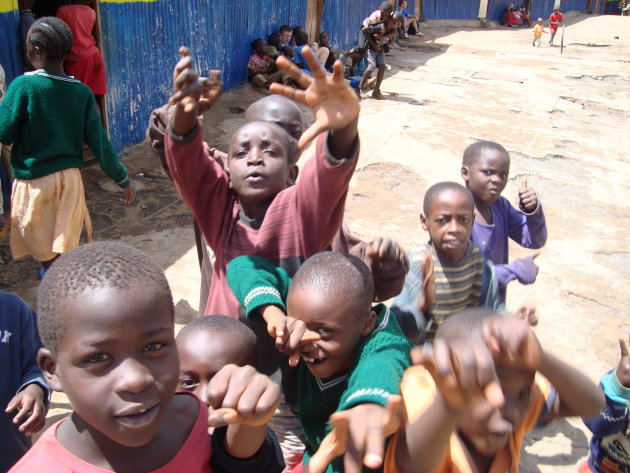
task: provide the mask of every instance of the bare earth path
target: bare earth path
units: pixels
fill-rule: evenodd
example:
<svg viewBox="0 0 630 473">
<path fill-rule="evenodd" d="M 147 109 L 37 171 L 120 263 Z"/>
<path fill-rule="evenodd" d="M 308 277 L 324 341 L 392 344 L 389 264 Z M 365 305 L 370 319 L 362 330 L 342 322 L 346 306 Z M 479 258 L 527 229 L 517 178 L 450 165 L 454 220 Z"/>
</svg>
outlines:
<svg viewBox="0 0 630 473">
<path fill-rule="evenodd" d="M 346 220 L 352 230 L 367 239 L 380 235 L 397 238 L 407 249 L 427 239 L 418 222 L 422 196 L 428 185 L 443 180 L 459 180 L 462 150 L 475 139 L 489 139 L 503 144 L 512 154 L 510 181 L 503 195 L 515 203 L 519 179 L 526 175 L 543 203 L 549 230 L 549 241 L 539 259 L 540 273 L 535 285 L 527 287 L 512 283 L 508 295 L 508 306 L 517 307 L 522 301 L 536 304 L 541 319 L 537 332 L 545 345 L 596 380 L 618 361 L 617 339 L 630 333 L 629 297 L 630 265 L 630 205 L 626 200 L 630 182 L 630 18 L 577 16 L 567 19 L 564 54 L 543 42 L 542 48 L 531 47 L 532 30 L 488 30 L 448 27 L 426 28 L 424 39 L 413 38 L 387 57 L 392 68 L 382 86 L 386 101 L 363 100 L 360 124 L 362 147 L 360 163 L 347 200 Z M 94 167 L 84 171 L 89 206 L 98 239 L 119 238 L 151 253 L 164 268 L 174 291 L 178 324 L 192 319 L 198 308 L 198 270 L 190 216 L 143 143 L 127 149 L 122 157 L 141 188 L 138 201 L 127 209 L 119 201 L 119 195 L 101 191 L 113 188 Z M 522 460 L 523 472 L 572 471 L 587 452 L 587 435 L 579 419 L 559 423 L 530 435 Z M 245 87 L 223 97 L 205 119 L 205 138 L 220 149 L 226 149 L 229 137 L 242 120 L 244 108 L 261 95 Z M 33 261 L 10 262 L 5 241 L 0 249 L 0 288 L 17 293 L 34 305 L 37 283 Z M 56 418 L 67 406 L 62 396 L 57 396 L 50 416 Z M 529 251 L 513 246 L 511 257 L 525 256 Z"/>
</svg>

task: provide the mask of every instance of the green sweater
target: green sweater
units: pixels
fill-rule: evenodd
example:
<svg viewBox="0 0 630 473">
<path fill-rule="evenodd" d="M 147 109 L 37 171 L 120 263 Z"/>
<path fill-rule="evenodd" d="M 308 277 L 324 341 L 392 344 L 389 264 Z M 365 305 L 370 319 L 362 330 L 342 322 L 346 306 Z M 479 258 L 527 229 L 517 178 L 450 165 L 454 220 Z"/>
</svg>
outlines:
<svg viewBox="0 0 630 473">
<path fill-rule="evenodd" d="M 405 369 L 410 366 L 409 353 L 412 346 L 400 329 L 394 316 L 386 306 L 380 304 L 372 308 L 378 315 L 374 330 L 366 337 L 356 349 L 352 363 L 347 369 L 327 379 L 316 378 L 304 363 L 300 363 L 298 383 L 298 415 L 307 440 L 304 465 L 318 448 L 326 434 L 330 432 L 329 417 L 335 412 L 348 409 L 362 403 L 373 403 L 384 406 L 390 394 L 400 394 L 400 385 Z M 275 267 L 262 258 L 254 256 L 242 256 L 230 261 L 227 271 L 228 282 L 238 300 L 246 308 L 247 318 L 264 323 L 256 309 L 263 305 L 274 304 L 286 311 L 285 304 L 291 279 L 283 269 Z M 329 465 L 326 473 L 343 472 L 343 458 L 338 458 Z"/>
<path fill-rule="evenodd" d="M 131 184 L 125 168 L 121 163 L 107 136 L 96 111 L 94 98 L 89 88 L 74 78 L 51 75 L 41 69 L 16 78 L 11 84 L 0 106 L 0 143 L 14 145 L 11 154 L 11 165 L 14 176 L 19 179 L 36 179 L 66 169 L 83 167 L 83 142 L 87 143 L 97 159 L 103 171 L 123 189 Z"/>
</svg>

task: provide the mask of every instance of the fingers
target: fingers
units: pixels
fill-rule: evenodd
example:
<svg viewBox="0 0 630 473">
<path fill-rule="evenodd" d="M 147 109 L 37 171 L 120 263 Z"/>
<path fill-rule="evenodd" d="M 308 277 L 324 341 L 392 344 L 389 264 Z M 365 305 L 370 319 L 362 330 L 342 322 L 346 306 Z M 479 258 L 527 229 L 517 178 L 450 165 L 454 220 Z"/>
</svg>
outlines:
<svg viewBox="0 0 630 473">
<path fill-rule="evenodd" d="M 398 395 L 390 395 L 386 405 L 387 412 L 383 424 L 383 434 L 386 436 L 390 435 L 398 431 L 402 422 L 402 411 L 403 403 L 402 396 Z"/>
<path fill-rule="evenodd" d="M 346 410 L 336 413 L 331 416 L 332 431 L 324 437 L 318 449 L 309 461 L 302 473 L 324 473 L 329 464 L 336 458 L 346 452 L 349 432 L 349 421 Z"/>
<path fill-rule="evenodd" d="M 366 467 L 374 469 L 378 468 L 383 464 L 384 446 L 384 440 L 385 436 L 383 432 L 383 424 L 382 419 L 378 418 L 371 419 L 367 433 L 367 437 L 365 441 L 365 453 L 363 457 L 363 463 Z M 359 473 L 362 469 L 358 469 Z"/>
<path fill-rule="evenodd" d="M 190 58 L 190 54 L 188 48 L 182 45 L 179 49 L 180 59 L 176 65 L 173 72 L 173 83 L 181 71 L 187 67 L 183 64 L 192 64 L 192 58 Z M 184 61 L 187 57 L 188 59 Z"/>
<path fill-rule="evenodd" d="M 312 50 L 309 46 L 305 46 L 302 50 L 302 53 L 308 64 L 311 72 L 316 80 L 321 80 L 325 79 L 327 73 L 322 66 L 317 60 Z"/>
<path fill-rule="evenodd" d="M 308 75 L 301 69 L 292 62 L 283 56 L 279 56 L 276 62 L 277 66 L 285 72 L 303 89 L 308 88 L 313 81 L 313 78 Z M 277 92 L 271 88 L 272 92 L 277 93 L 281 92 Z"/>
<path fill-rule="evenodd" d="M 520 185 L 520 189 L 523 191 L 527 189 L 528 187 L 528 178 L 526 175 L 521 181 Z"/>
<path fill-rule="evenodd" d="M 630 351 L 629 353 L 628 347 L 623 339 L 619 339 L 620 348 L 621 354 L 621 358 L 630 356 Z"/>
<path fill-rule="evenodd" d="M 21 426 L 20 424 L 19 430 L 29 436 L 35 434 L 44 427 L 45 421 L 45 411 L 43 407 L 40 403 L 35 402 L 28 414 L 28 419 Z"/>
<path fill-rule="evenodd" d="M 22 399 L 22 393 L 19 393 L 11 399 L 7 405 L 6 409 L 5 407 L 5 412 L 9 413 L 10 412 L 14 411 L 21 403 Z"/>
</svg>

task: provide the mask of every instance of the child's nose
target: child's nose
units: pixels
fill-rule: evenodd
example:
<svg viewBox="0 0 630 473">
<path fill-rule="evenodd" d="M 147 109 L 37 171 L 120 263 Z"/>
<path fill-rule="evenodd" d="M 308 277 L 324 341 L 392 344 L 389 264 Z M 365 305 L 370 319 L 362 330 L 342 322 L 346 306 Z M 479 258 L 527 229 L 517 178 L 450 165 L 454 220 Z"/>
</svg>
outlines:
<svg viewBox="0 0 630 473">
<path fill-rule="evenodd" d="M 248 154 L 248 164 L 256 164 L 261 162 L 263 154 L 261 149 L 255 147 L 249 150 L 251 151 Z"/>
<path fill-rule="evenodd" d="M 130 358 L 120 364 L 116 370 L 117 379 L 114 388 L 116 392 L 140 393 L 150 385 L 153 381 L 153 376 L 146 366 L 134 359 Z"/>
</svg>

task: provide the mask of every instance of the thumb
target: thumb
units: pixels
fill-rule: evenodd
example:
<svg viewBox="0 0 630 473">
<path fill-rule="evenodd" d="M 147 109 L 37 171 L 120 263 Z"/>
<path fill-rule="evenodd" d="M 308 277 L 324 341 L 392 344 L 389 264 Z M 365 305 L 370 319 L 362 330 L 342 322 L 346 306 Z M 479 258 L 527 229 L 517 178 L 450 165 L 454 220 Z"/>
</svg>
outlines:
<svg viewBox="0 0 630 473">
<path fill-rule="evenodd" d="M 14 396 L 10 401 L 7 406 L 5 410 L 6 413 L 13 411 L 17 406 L 18 408 L 20 397 L 18 396 Z"/>
<path fill-rule="evenodd" d="M 302 336 L 301 340 L 299 345 L 302 346 L 302 345 L 310 343 L 321 340 L 321 336 L 316 332 L 315 331 L 307 330 Z"/>
<path fill-rule="evenodd" d="M 523 191 L 527 189 L 528 187 L 528 178 L 526 175 L 521 181 L 520 186 L 520 190 Z"/>
<path fill-rule="evenodd" d="M 320 134 L 324 129 L 321 123 L 315 121 L 301 136 L 298 143 L 298 147 L 300 150 L 304 150 L 308 144 Z"/>
<path fill-rule="evenodd" d="M 621 357 L 625 357 L 630 356 L 630 354 L 627 346 L 624 339 L 619 339 L 620 349 L 621 353 Z"/>
<path fill-rule="evenodd" d="M 530 256 L 532 259 L 536 259 L 539 255 L 540 257 L 541 251 L 539 251 L 541 250 L 537 251 L 530 255 Z"/>
</svg>

